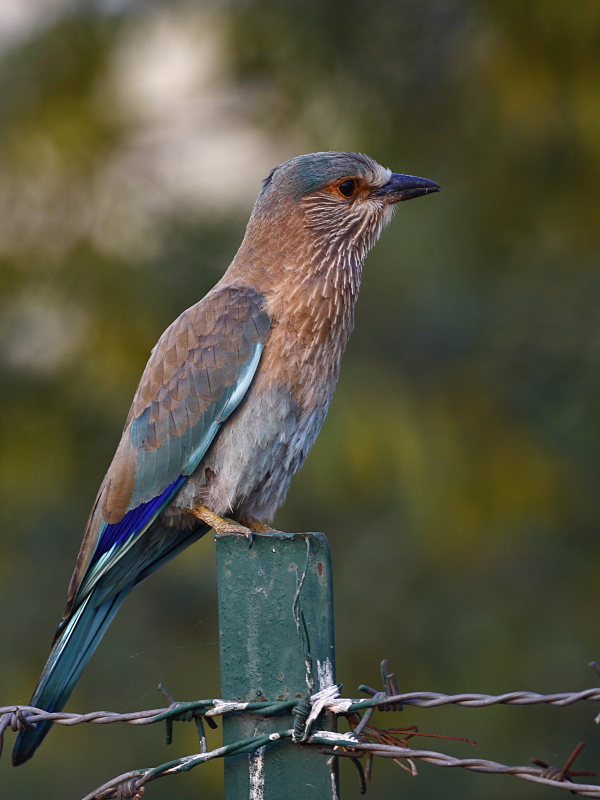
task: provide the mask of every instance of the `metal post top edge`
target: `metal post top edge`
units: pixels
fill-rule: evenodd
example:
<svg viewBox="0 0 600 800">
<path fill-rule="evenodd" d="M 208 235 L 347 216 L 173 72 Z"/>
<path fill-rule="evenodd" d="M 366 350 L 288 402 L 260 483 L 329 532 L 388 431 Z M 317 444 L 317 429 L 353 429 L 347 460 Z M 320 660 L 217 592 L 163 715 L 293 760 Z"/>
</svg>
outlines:
<svg viewBox="0 0 600 800">
<path fill-rule="evenodd" d="M 317 540 L 324 544 L 329 544 L 325 534 L 320 532 L 288 533 L 279 531 L 274 533 L 253 533 L 253 540 L 255 541 L 264 539 L 270 542 L 279 540 L 282 541 L 304 541 L 308 538 Z M 240 534 L 223 533 L 221 534 L 215 533 L 214 538 L 215 542 L 221 541 L 225 539 L 234 538 L 247 543 L 247 538 Z"/>
</svg>

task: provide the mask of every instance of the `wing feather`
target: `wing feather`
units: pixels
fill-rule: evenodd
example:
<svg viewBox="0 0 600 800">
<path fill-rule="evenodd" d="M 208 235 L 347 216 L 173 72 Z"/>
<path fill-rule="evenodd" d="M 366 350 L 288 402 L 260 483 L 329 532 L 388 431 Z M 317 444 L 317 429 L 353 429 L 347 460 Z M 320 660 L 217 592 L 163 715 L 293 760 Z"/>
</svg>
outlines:
<svg viewBox="0 0 600 800">
<path fill-rule="evenodd" d="M 197 304 L 186 311 L 167 329 L 153 350 L 135 395 L 125 429 L 89 520 L 71 586 L 66 616 L 70 615 L 98 581 L 140 537 L 201 461 L 223 423 L 239 404 L 250 387 L 270 328 L 270 320 L 263 308 L 263 297 L 251 287 L 224 287 L 213 291 Z"/>
</svg>

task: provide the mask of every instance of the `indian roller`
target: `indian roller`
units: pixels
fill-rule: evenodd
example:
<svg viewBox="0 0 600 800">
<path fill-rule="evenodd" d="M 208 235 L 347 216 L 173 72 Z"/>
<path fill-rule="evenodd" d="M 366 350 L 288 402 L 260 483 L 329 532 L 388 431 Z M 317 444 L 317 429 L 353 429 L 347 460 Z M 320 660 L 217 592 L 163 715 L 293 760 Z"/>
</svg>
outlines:
<svg viewBox="0 0 600 800">
<path fill-rule="evenodd" d="M 115 614 L 131 589 L 208 531 L 246 535 L 273 530 L 266 525 L 285 498 L 292 476 L 303 464 L 325 418 L 338 377 L 342 355 L 351 332 L 364 259 L 392 217 L 396 203 L 440 190 L 432 180 L 393 173 L 365 155 L 345 152 L 322 152 L 296 157 L 273 169 L 263 184 L 240 247 L 224 276 L 204 298 L 181 314 L 160 337 L 141 376 L 118 448 L 93 505 L 69 589 L 67 607 L 30 705 L 50 711 L 61 710 Z M 20 732 L 12 755 L 17 766 L 30 759 L 52 725 L 41 721 L 35 729 Z"/>
</svg>

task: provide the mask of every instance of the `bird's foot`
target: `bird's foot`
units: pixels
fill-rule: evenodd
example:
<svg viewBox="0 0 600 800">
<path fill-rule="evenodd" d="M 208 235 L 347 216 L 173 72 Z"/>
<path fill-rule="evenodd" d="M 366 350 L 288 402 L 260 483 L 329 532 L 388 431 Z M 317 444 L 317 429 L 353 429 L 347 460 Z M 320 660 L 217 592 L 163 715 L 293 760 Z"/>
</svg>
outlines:
<svg viewBox="0 0 600 800">
<path fill-rule="evenodd" d="M 240 534 L 248 538 L 251 547 L 253 538 L 253 531 L 249 528 L 243 525 L 229 522 L 216 514 L 205 506 L 200 505 L 187 509 L 187 511 L 214 529 L 217 534 Z"/>
<path fill-rule="evenodd" d="M 269 526 L 269 525 L 263 523 L 249 515 L 237 515 L 241 523 L 249 528 L 253 533 L 274 534 L 280 534 L 282 532 Z"/>
</svg>

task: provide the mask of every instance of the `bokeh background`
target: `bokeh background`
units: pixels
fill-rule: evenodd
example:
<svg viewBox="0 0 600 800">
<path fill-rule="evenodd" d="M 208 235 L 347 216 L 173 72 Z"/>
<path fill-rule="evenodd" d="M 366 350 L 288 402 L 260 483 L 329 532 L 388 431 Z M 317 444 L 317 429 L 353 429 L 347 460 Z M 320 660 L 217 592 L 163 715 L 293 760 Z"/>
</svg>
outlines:
<svg viewBox="0 0 600 800">
<path fill-rule="evenodd" d="M 585 662 L 600 655 L 600 256 L 600 4 L 595 0 L 377 0 L 249 0 L 238 2 L 0 0 L 0 652 L 0 704 L 27 702 L 51 643 L 89 508 L 114 449 L 148 352 L 163 329 L 218 280 L 238 246 L 261 180 L 273 166 L 298 153 L 334 149 L 365 151 L 392 169 L 438 180 L 443 193 L 403 205 L 366 265 L 356 322 L 337 392 L 323 432 L 275 523 L 285 530 L 323 530 L 330 538 L 335 566 L 338 675 L 349 695 L 363 682 L 379 686 L 378 661 L 387 656 L 403 690 L 484 691 L 582 689 L 598 683 Z M 155 687 L 161 680 L 179 700 L 219 696 L 214 544 L 207 537 L 133 593 L 110 629 L 68 705 L 73 710 L 149 708 L 162 703 Z M 0 762 L 0 795 L 15 800 L 77 798 L 121 772 L 197 751 L 193 726 L 179 726 L 168 750 L 157 727 L 55 729 L 34 760 L 18 771 Z M 535 756 L 560 765 L 579 740 L 589 741 L 580 766 L 600 769 L 600 736 L 591 707 L 406 710 L 401 719 L 427 732 L 472 737 L 478 746 L 425 740 L 428 747 L 520 764 Z M 511 778 L 448 772 L 423 764 L 416 780 L 388 762 L 376 763 L 370 797 L 382 798 L 546 798 L 553 794 Z M 222 798 L 222 764 L 215 762 L 186 775 L 151 784 L 147 796 L 170 800 Z M 344 800 L 359 797 L 353 768 L 343 763 Z"/>
</svg>

